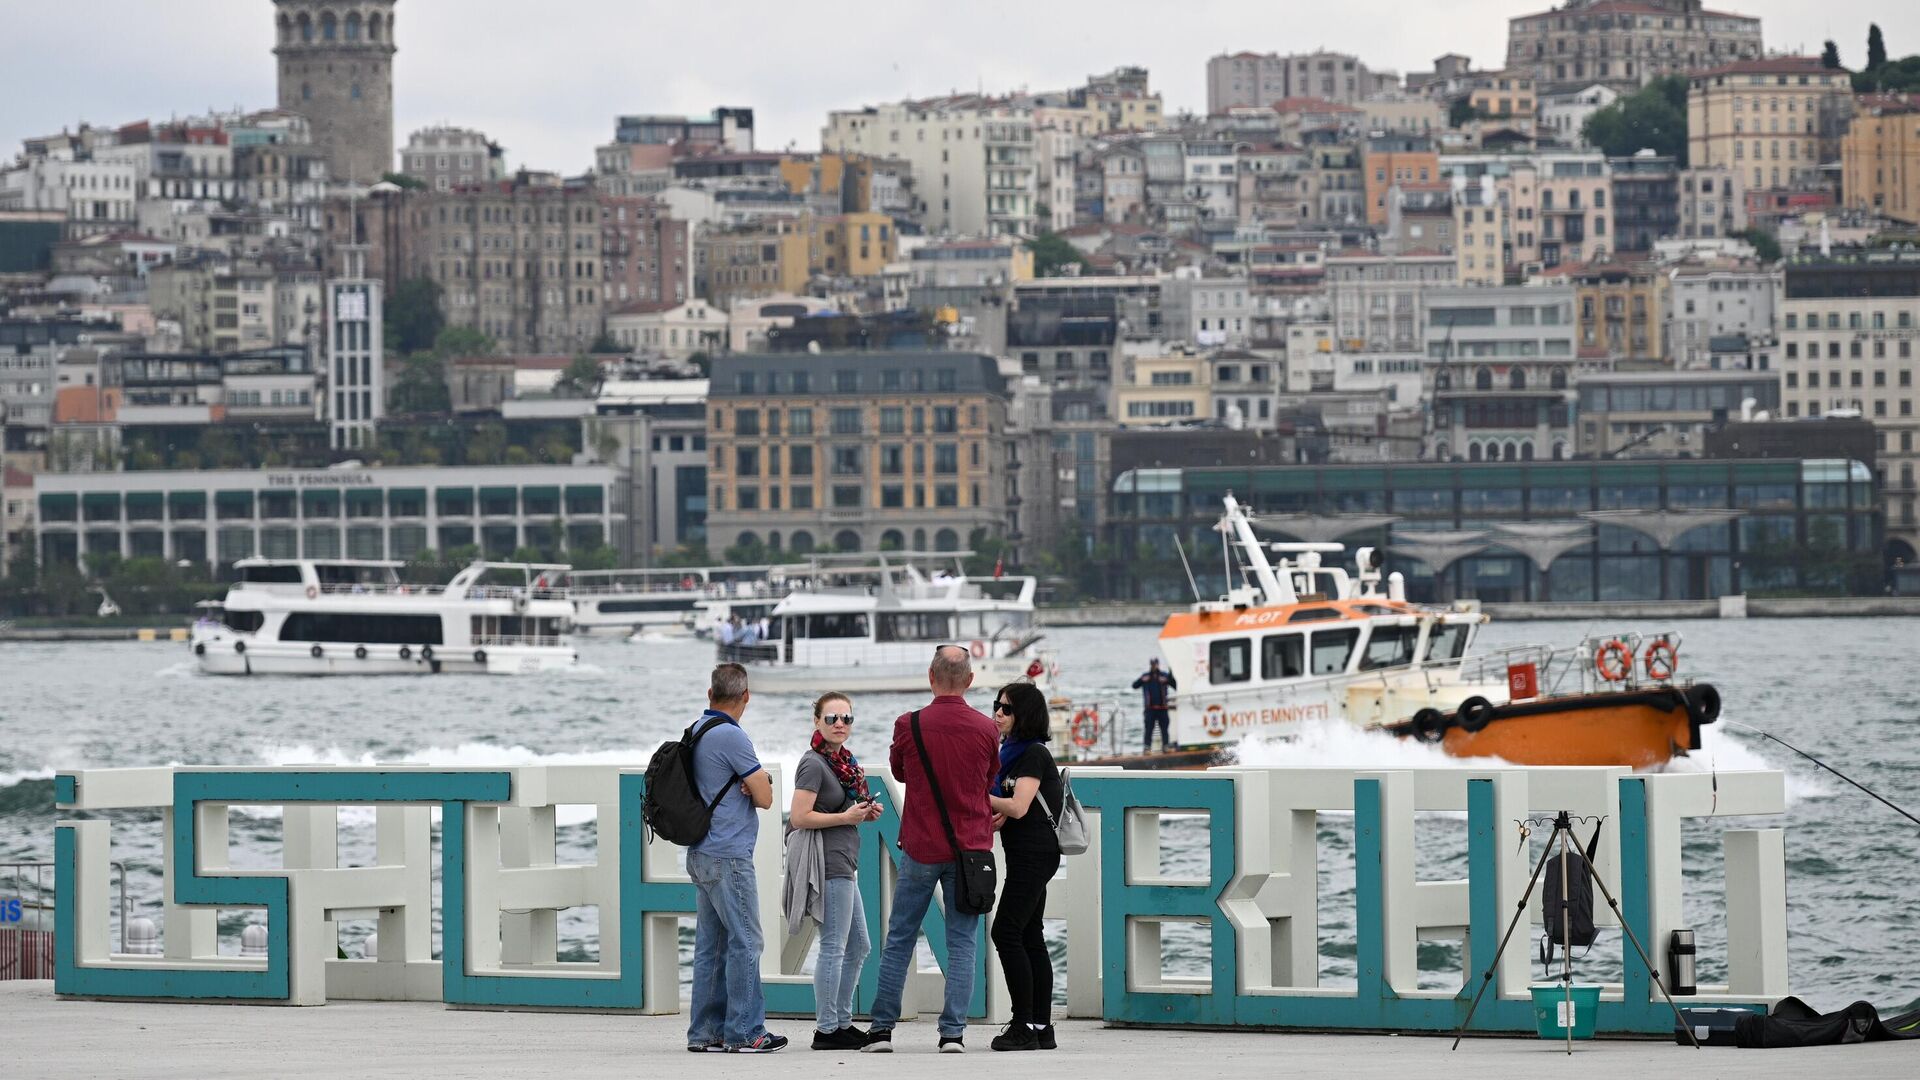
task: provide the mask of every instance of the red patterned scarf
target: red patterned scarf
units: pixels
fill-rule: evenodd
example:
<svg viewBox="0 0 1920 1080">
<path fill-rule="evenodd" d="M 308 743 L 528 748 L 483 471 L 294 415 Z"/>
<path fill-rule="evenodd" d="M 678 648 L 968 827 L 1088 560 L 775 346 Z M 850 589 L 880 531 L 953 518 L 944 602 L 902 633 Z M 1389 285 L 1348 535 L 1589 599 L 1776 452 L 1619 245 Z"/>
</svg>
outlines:
<svg viewBox="0 0 1920 1080">
<path fill-rule="evenodd" d="M 865 801 L 871 798 L 865 772 L 849 749 L 843 744 L 837 749 L 830 748 L 821 733 L 816 731 L 811 738 L 811 748 L 826 759 L 835 777 L 852 801 Z"/>
</svg>

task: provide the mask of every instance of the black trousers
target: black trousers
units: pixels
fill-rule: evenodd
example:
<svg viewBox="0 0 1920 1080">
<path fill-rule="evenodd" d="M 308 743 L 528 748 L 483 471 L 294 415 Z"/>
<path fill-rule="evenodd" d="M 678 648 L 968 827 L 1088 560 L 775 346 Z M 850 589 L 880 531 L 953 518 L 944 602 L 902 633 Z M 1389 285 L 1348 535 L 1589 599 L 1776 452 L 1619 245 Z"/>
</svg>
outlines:
<svg viewBox="0 0 1920 1080">
<path fill-rule="evenodd" d="M 1057 850 L 1045 854 L 1014 850 L 1005 852 L 1006 878 L 991 927 L 991 938 L 999 958 L 1008 988 L 1013 1022 L 1050 1024 L 1053 986 L 1053 972 L 1043 933 L 1047 886 L 1059 868 L 1061 857 Z"/>
<path fill-rule="evenodd" d="M 1145 735 L 1144 752 L 1152 752 L 1154 732 L 1157 724 L 1159 730 L 1163 749 L 1170 749 L 1170 711 L 1165 708 L 1154 708 L 1150 707 L 1144 710 L 1144 723 Z"/>
</svg>

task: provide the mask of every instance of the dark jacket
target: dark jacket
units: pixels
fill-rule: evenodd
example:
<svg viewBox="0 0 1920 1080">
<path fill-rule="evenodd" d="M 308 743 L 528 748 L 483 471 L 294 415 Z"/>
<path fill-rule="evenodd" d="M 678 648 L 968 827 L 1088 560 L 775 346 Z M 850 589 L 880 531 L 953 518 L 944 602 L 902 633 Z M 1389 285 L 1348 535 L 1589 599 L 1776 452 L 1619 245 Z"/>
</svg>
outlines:
<svg viewBox="0 0 1920 1080">
<path fill-rule="evenodd" d="M 1150 669 L 1132 684 L 1133 688 L 1142 690 L 1144 706 L 1150 710 L 1164 710 L 1168 708 L 1168 690 L 1177 688 L 1177 682 L 1171 672 L 1164 669 L 1156 670 Z"/>
</svg>

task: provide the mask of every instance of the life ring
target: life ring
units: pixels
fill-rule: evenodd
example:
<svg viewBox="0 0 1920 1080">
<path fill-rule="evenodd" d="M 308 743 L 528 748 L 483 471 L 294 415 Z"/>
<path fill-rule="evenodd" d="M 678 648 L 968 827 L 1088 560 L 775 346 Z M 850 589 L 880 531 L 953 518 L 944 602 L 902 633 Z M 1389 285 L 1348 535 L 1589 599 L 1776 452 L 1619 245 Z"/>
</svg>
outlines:
<svg viewBox="0 0 1920 1080">
<path fill-rule="evenodd" d="M 312 585 L 308 585 L 305 591 L 306 597 L 310 600 L 316 599 L 319 592 L 317 586 Z"/>
<path fill-rule="evenodd" d="M 364 645 L 356 646 L 354 653 L 356 659 L 365 660 L 368 655 L 368 651 Z"/>
<path fill-rule="evenodd" d="M 321 658 L 324 653 L 322 646 L 316 643 L 310 647 L 310 655 L 314 658 Z"/>
<path fill-rule="evenodd" d="M 1632 672 L 1633 662 L 1632 653 L 1624 643 L 1618 639 L 1612 639 L 1601 645 L 1595 653 L 1595 665 L 1601 677 L 1610 682 L 1618 682 L 1626 680 Z"/>
<path fill-rule="evenodd" d="M 423 659 L 430 661 L 434 659 L 434 652 L 431 645 L 424 645 L 421 650 L 421 655 Z"/>
<path fill-rule="evenodd" d="M 1648 678 L 1657 681 L 1665 681 L 1671 679 L 1677 668 L 1678 659 L 1676 646 L 1667 638 L 1662 637 L 1654 640 L 1643 653 L 1643 665 Z"/>
<path fill-rule="evenodd" d="M 398 656 L 402 661 L 411 659 L 412 653 L 411 647 L 402 644 L 398 651 Z"/>
<path fill-rule="evenodd" d="M 984 658 L 987 654 L 987 643 L 981 640 L 975 639 L 970 644 L 969 649 L 973 658 L 978 659 Z"/>
<path fill-rule="evenodd" d="M 1075 713 L 1070 726 L 1070 737 L 1075 745 L 1082 748 L 1089 748 L 1097 743 L 1100 733 L 1101 722 L 1097 708 L 1083 707 Z"/>
<path fill-rule="evenodd" d="M 485 664 L 487 660 L 487 652 L 483 649 L 476 649 L 473 654 L 473 659 L 476 663 Z"/>
<path fill-rule="evenodd" d="M 1409 721 L 1412 733 L 1417 740 L 1426 743 L 1437 743 L 1442 740 L 1447 724 L 1447 716 L 1439 710 L 1430 707 L 1418 710 Z"/>
<path fill-rule="evenodd" d="M 1455 714 L 1455 721 L 1464 730 L 1470 733 L 1474 733 L 1484 729 L 1493 718 L 1495 707 L 1489 700 L 1483 697 L 1475 696 L 1465 700 Z"/>
</svg>

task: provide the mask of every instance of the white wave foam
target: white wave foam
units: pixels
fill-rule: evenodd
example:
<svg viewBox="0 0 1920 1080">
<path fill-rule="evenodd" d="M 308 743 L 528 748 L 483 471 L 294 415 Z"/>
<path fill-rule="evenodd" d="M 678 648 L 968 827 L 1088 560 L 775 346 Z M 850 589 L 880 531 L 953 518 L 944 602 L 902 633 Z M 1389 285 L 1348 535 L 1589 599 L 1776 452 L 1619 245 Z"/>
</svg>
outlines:
<svg viewBox="0 0 1920 1080">
<path fill-rule="evenodd" d="M 48 768 L 39 768 L 13 772 L 0 772 L 0 788 L 12 787 L 24 782 L 49 779 L 55 775 L 55 770 Z"/>
<path fill-rule="evenodd" d="M 1750 771 L 1781 771 L 1786 774 L 1785 792 L 1788 805 L 1807 799 L 1827 798 L 1836 794 L 1837 790 L 1824 781 L 1814 767 L 1780 752 L 1783 757 L 1789 757 L 1788 765 L 1772 760 L 1760 751 L 1760 738 L 1723 722 L 1701 728 L 1701 748 L 1682 758 L 1675 758 L 1660 772 L 1695 773 Z"/>
<path fill-rule="evenodd" d="M 1470 760 L 1450 757 L 1439 746 L 1364 729 L 1337 719 L 1302 724 L 1291 739 L 1252 733 L 1237 746 L 1238 761 L 1251 766 L 1273 768 L 1302 768 L 1319 767 L 1365 769 L 1400 768 L 1443 768 L 1484 767 L 1486 759 Z"/>
<path fill-rule="evenodd" d="M 156 670 L 152 677 L 174 679 L 195 678 L 200 675 L 198 664 L 190 659 Z"/>
</svg>

